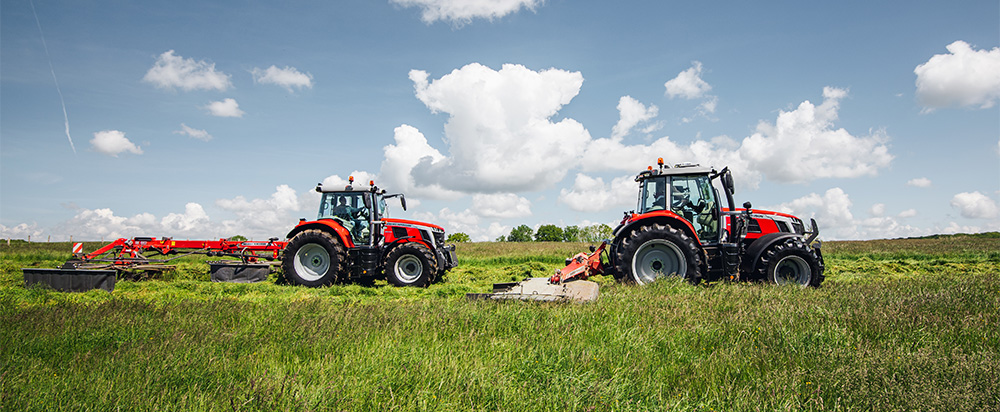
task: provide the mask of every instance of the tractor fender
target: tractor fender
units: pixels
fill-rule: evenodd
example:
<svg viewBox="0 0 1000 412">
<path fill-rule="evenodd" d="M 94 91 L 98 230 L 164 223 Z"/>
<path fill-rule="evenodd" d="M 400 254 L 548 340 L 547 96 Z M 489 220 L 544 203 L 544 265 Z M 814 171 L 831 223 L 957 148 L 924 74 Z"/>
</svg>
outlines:
<svg viewBox="0 0 1000 412">
<path fill-rule="evenodd" d="M 754 266 L 766 250 L 773 245 L 789 238 L 798 237 L 803 237 L 799 234 L 784 232 L 776 232 L 767 234 L 756 239 L 748 246 L 742 260 L 744 272 L 751 273 L 756 269 Z"/>
<path fill-rule="evenodd" d="M 355 246 L 348 230 L 335 221 L 331 220 L 318 220 L 320 221 L 302 222 L 294 228 L 286 235 L 286 239 L 291 239 L 300 232 L 311 229 L 317 229 L 334 233 L 346 248 L 354 248 Z"/>
<path fill-rule="evenodd" d="M 622 241 L 635 227 L 654 224 L 662 224 L 671 226 L 683 231 L 687 236 L 691 237 L 700 248 L 701 242 L 696 233 L 691 223 L 674 213 L 669 211 L 657 211 L 639 215 L 635 215 L 632 221 L 620 225 L 615 230 L 615 236 L 613 241 L 609 250 L 609 258 L 614 259 L 616 250 L 620 247 Z M 617 262 L 612 261 L 610 267 L 616 267 Z"/>
</svg>

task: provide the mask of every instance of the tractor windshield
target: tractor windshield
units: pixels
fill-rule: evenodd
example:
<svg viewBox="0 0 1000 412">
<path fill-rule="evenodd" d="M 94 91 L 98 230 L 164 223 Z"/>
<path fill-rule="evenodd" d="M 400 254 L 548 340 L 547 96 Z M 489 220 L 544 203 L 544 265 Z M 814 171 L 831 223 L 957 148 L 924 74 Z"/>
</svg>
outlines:
<svg viewBox="0 0 1000 412">
<path fill-rule="evenodd" d="M 713 213 L 713 209 L 717 208 L 715 192 L 707 175 L 693 175 L 687 176 L 660 176 L 643 179 L 638 208 L 639 214 L 662 210 L 669 210 L 679 215 L 692 224 L 699 238 L 703 241 L 711 241 L 718 238 L 719 222 L 717 213 Z"/>
<path fill-rule="evenodd" d="M 323 194 L 317 219 L 331 219 L 337 221 L 346 229 L 351 232 L 353 240 L 356 244 L 365 244 L 369 234 L 369 222 L 370 210 L 365 206 L 363 196 L 368 194 L 365 192 L 328 192 Z"/>
</svg>

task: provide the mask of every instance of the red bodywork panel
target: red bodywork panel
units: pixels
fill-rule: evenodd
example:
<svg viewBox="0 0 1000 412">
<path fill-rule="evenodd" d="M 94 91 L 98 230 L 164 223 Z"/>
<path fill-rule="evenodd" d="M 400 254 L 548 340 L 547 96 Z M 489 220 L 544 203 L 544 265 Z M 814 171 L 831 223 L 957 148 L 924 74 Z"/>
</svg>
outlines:
<svg viewBox="0 0 1000 412">
<path fill-rule="evenodd" d="M 751 209 L 751 217 L 757 222 L 760 229 L 759 233 L 748 232 L 746 235 L 746 240 L 755 240 L 767 234 L 781 232 L 772 218 L 767 218 L 770 216 L 778 216 L 789 220 L 798 219 L 796 216 L 784 213 L 757 209 Z M 726 224 L 726 231 L 731 230 L 730 223 L 727 215 Z M 736 212 L 742 212 L 746 210 L 742 208 L 736 208 Z M 729 208 L 723 208 L 722 212 L 728 212 Z"/>
<path fill-rule="evenodd" d="M 423 228 L 434 229 L 444 231 L 440 226 L 418 221 L 400 219 L 386 218 L 381 220 L 386 223 L 383 232 L 385 245 L 401 239 L 399 243 L 409 242 L 413 241 L 425 244 L 429 248 L 433 249 L 431 240 L 425 237 Z M 433 237 L 433 230 L 431 235 Z"/>
<path fill-rule="evenodd" d="M 216 241 L 198 240 L 175 240 L 168 238 L 160 239 L 149 237 L 139 237 L 131 239 L 121 238 L 91 253 L 80 256 L 81 260 L 92 260 L 112 250 L 117 250 L 115 257 L 119 264 L 123 264 L 131 260 L 144 260 L 142 254 L 149 251 L 154 251 L 164 255 L 176 253 L 183 251 L 212 252 L 231 254 L 238 254 L 246 256 L 248 262 L 254 262 L 260 259 L 277 259 L 287 243 L 275 241 L 230 241 L 226 239 L 221 239 Z"/>
<path fill-rule="evenodd" d="M 656 211 L 649 212 L 642 214 L 637 214 L 633 213 L 630 215 L 623 218 L 621 224 L 629 224 L 636 221 L 650 218 L 663 217 L 673 219 L 683 223 L 686 227 L 689 235 L 693 236 L 695 241 L 700 244 L 697 234 L 692 224 L 681 216 L 669 210 L 658 210 Z"/>
</svg>

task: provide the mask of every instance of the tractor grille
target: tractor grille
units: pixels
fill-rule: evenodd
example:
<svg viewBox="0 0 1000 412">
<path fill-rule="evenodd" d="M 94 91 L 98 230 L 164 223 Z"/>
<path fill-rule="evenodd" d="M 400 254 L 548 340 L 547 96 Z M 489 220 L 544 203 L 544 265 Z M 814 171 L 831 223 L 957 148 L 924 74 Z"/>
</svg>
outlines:
<svg viewBox="0 0 1000 412">
<path fill-rule="evenodd" d="M 445 240 L 445 236 L 444 232 L 435 232 L 437 231 L 433 232 L 433 233 L 435 244 L 439 246 L 444 244 Z"/>
<path fill-rule="evenodd" d="M 775 222 L 777 226 L 781 232 L 791 232 L 791 231 L 786 222 L 776 220 Z"/>
<path fill-rule="evenodd" d="M 805 229 L 803 224 L 801 221 L 795 220 L 792 224 L 794 232 L 798 234 L 803 234 L 805 233 Z"/>
</svg>

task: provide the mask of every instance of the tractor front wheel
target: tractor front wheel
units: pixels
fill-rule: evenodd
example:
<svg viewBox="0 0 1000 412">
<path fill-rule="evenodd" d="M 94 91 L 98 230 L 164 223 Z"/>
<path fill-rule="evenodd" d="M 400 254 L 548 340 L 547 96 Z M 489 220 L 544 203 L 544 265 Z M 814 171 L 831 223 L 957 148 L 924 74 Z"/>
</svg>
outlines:
<svg viewBox="0 0 1000 412">
<path fill-rule="evenodd" d="M 386 280 L 393 285 L 403 287 L 407 286 L 422 287 L 428 286 L 437 271 L 437 265 L 433 253 L 424 245 L 414 242 L 407 242 L 392 249 L 387 256 L 384 264 Z"/>
<path fill-rule="evenodd" d="M 818 256 L 812 248 L 807 245 L 800 238 L 790 238 L 772 245 L 765 251 L 757 265 L 759 278 L 766 279 L 768 283 L 782 285 L 795 284 L 793 285 L 818 287 L 824 279 L 823 267 Z"/>
<path fill-rule="evenodd" d="M 622 242 L 617 258 L 617 271 L 623 279 L 641 285 L 652 282 L 661 277 L 678 276 L 696 284 L 701 278 L 701 263 L 699 251 L 694 241 L 682 231 L 667 225 L 653 224 L 635 229 Z"/>
<path fill-rule="evenodd" d="M 285 279 L 291 284 L 315 287 L 329 285 L 336 282 L 342 267 L 346 261 L 346 253 L 339 240 L 329 233 L 321 230 L 312 229 L 300 232 L 291 239 L 285 249 L 282 264 Z"/>
</svg>

